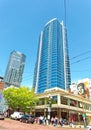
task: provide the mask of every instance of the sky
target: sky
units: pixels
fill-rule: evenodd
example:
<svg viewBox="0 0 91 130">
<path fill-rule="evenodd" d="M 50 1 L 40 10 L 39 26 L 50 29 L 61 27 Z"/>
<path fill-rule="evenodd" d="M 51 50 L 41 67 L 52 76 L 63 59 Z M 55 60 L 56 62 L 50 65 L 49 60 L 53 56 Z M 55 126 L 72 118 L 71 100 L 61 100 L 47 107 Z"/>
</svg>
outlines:
<svg viewBox="0 0 91 130">
<path fill-rule="evenodd" d="M 26 56 L 26 61 L 23 75 L 23 79 L 21 85 L 23 86 L 27 86 L 31 87 L 33 82 L 33 80 L 34 68 L 37 56 L 37 52 L 39 36 L 41 31 L 44 27 L 47 22 L 54 18 L 58 18 L 61 22 L 63 20 L 65 25 L 67 29 L 67 33 L 69 52 L 70 63 L 71 77 L 71 82 L 76 82 L 80 79 L 87 78 L 91 78 L 91 0 L 0 0 L 0 76 L 4 77 L 9 58 L 10 54 L 13 50 L 21 52 L 25 54 Z"/>
</svg>

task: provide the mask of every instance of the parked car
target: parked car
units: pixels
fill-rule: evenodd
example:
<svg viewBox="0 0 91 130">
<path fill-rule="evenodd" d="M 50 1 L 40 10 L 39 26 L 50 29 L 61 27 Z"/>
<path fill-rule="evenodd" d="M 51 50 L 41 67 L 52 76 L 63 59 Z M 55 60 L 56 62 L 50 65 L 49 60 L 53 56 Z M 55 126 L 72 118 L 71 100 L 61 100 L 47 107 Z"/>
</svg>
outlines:
<svg viewBox="0 0 91 130">
<path fill-rule="evenodd" d="M 23 112 L 14 112 L 14 113 L 10 115 L 10 117 L 11 119 L 20 120 L 21 118 L 24 114 Z"/>
<path fill-rule="evenodd" d="M 0 120 L 4 120 L 5 118 L 4 114 L 2 113 L 0 113 Z"/>
<path fill-rule="evenodd" d="M 91 125 L 89 125 L 85 128 L 87 128 L 87 130 L 91 130 Z"/>
<path fill-rule="evenodd" d="M 34 116 L 26 115 L 25 113 L 25 115 L 21 117 L 20 121 L 23 122 L 28 123 L 32 123 L 33 124 L 35 120 Z"/>
</svg>

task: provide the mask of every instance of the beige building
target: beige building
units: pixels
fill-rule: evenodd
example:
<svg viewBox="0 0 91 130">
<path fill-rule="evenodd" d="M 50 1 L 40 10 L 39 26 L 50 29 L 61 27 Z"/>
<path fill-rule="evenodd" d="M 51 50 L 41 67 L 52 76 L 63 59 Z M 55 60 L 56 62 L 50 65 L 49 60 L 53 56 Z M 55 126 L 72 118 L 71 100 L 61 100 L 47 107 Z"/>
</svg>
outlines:
<svg viewBox="0 0 91 130">
<path fill-rule="evenodd" d="M 84 122 L 84 121 L 88 124 L 90 122 L 91 118 L 91 101 L 89 99 L 85 98 L 80 95 L 75 95 L 71 93 L 56 87 L 56 88 L 46 90 L 45 92 L 41 94 L 37 94 L 38 98 L 39 98 L 39 102 L 38 102 L 36 107 L 35 108 L 35 115 L 38 116 L 42 115 L 46 116 L 50 115 L 50 117 L 55 116 L 53 117 L 57 116 L 59 118 L 61 117 L 65 119 L 69 122 L 71 122 L 73 119 L 75 123 L 78 123 L 83 124 Z"/>
</svg>

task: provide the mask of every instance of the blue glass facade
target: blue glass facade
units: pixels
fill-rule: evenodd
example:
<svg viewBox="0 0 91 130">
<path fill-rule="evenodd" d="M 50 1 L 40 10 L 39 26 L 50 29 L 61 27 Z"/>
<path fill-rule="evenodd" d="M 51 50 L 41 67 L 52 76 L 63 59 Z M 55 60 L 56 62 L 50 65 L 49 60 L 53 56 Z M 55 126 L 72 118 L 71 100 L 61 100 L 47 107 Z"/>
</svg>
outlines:
<svg viewBox="0 0 91 130">
<path fill-rule="evenodd" d="M 68 54 L 67 41 L 66 30 L 62 23 L 61 23 L 55 18 L 47 23 L 44 28 L 40 35 L 39 42 L 37 57 L 36 66 L 35 64 L 34 78 L 33 87 L 35 88 L 35 92 L 38 93 L 43 93 L 44 91 L 45 90 L 51 88 L 58 87 L 62 89 L 66 89 L 69 88 L 70 82 L 70 74 L 69 59 Z"/>
<path fill-rule="evenodd" d="M 26 56 L 23 54 L 19 52 L 14 51 L 12 52 L 11 52 L 9 60 L 7 67 L 6 72 L 4 77 L 5 87 L 7 87 L 11 85 L 13 85 L 19 87 L 22 80 L 22 76 L 24 68 Z"/>
</svg>

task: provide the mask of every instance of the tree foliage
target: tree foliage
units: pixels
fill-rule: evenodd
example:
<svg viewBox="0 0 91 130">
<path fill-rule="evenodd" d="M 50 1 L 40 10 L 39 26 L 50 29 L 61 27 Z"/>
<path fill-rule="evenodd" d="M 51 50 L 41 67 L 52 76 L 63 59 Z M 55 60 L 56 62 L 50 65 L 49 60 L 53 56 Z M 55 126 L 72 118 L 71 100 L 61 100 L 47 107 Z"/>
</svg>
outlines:
<svg viewBox="0 0 91 130">
<path fill-rule="evenodd" d="M 31 111 L 30 110 L 30 109 L 35 107 L 36 103 L 38 100 L 38 99 L 35 94 L 33 89 L 31 90 L 27 87 L 21 87 L 17 88 L 13 87 L 10 87 L 8 88 L 3 91 L 3 95 L 5 99 L 7 104 L 11 109 L 15 110 L 19 110 L 19 109 L 25 112 Z"/>
</svg>

